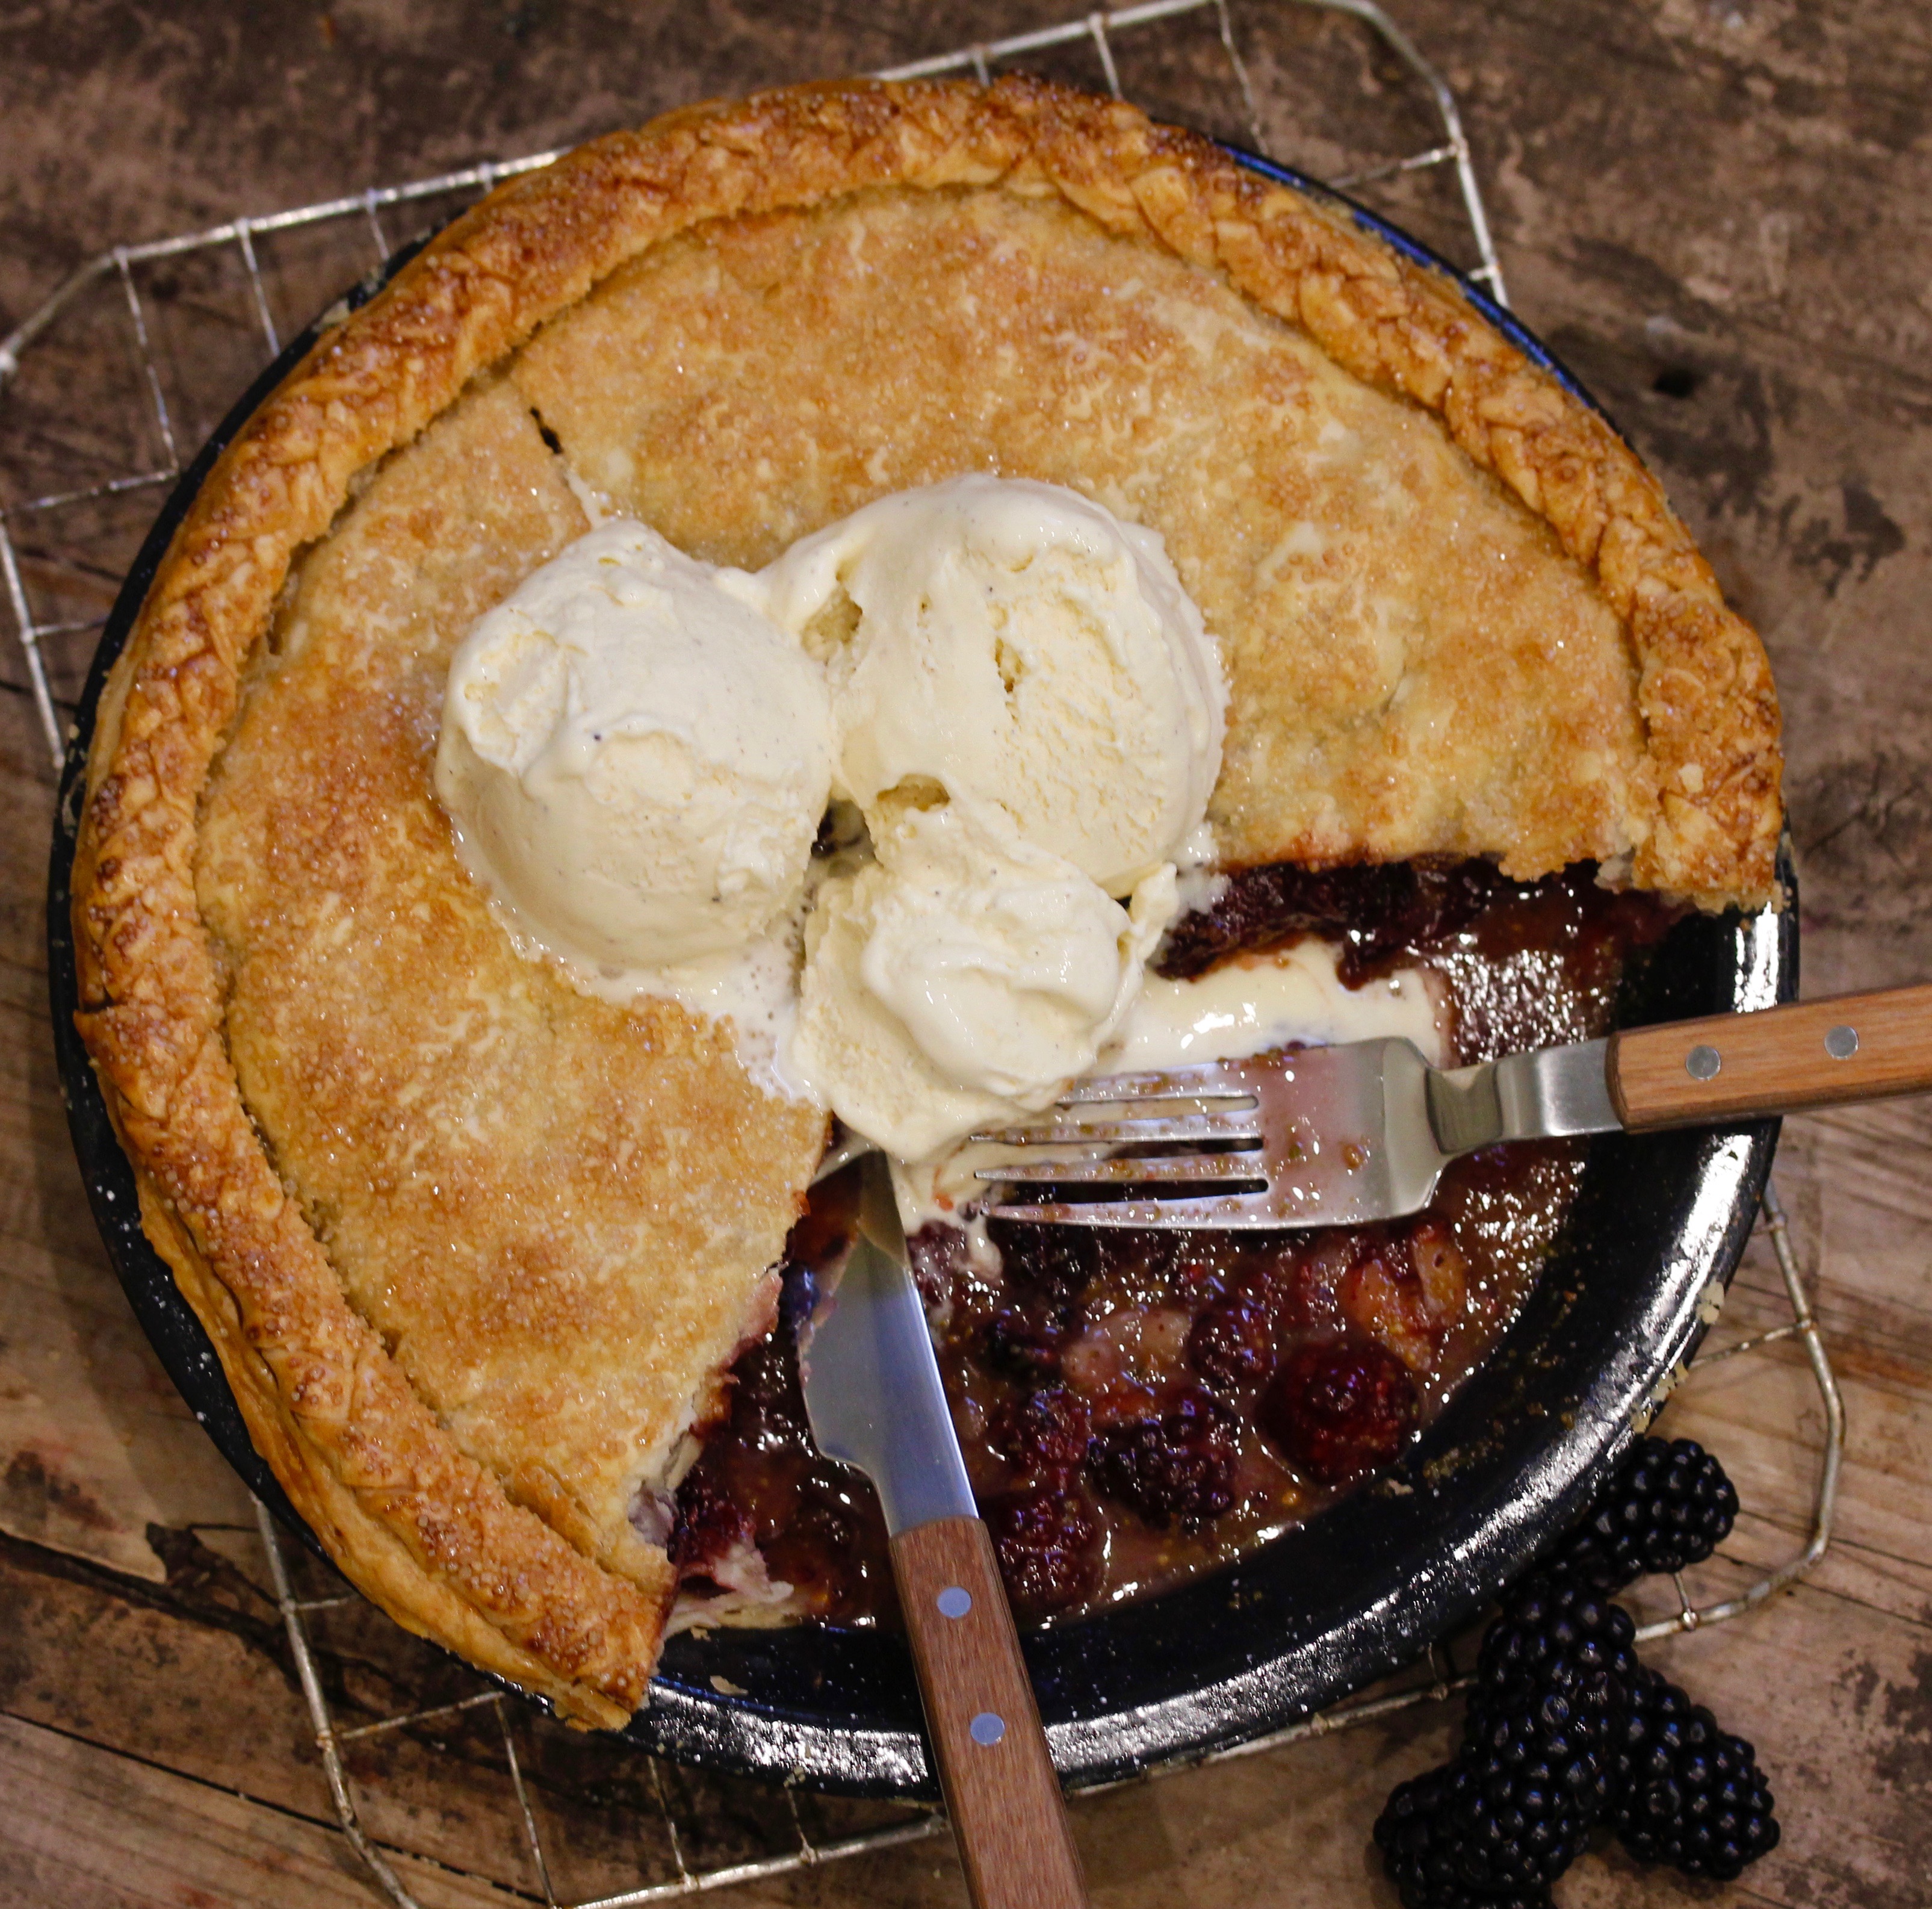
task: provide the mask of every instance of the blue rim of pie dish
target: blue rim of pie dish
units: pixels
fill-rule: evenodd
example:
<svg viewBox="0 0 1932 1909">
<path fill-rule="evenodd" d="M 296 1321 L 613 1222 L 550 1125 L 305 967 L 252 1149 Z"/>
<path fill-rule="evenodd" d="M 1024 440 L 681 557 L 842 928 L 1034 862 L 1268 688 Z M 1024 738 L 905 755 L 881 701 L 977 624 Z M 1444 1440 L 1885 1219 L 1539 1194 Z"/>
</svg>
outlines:
<svg viewBox="0 0 1932 1909">
<path fill-rule="evenodd" d="M 1589 1143 L 1582 1185 L 1534 1289 L 1488 1358 L 1394 1466 L 1312 1521 L 1174 1591 L 1027 1631 L 1022 1640 L 1056 1765 L 1068 1784 L 1082 1787 L 1198 1758 L 1283 1728 L 1421 1656 L 1431 1641 L 1468 1622 L 1570 1522 L 1693 1350 L 1744 1250 L 1777 1141 L 1777 1121 L 1713 1130 L 1603 1136 Z M 718 1629 L 668 1639 L 647 1703 L 622 1733 L 640 1748 L 691 1763 L 847 1794 L 936 1799 L 912 1667 L 903 1637 L 877 1628 L 802 1625 L 772 1630 Z M 251 1491 L 319 1555 L 321 1549 L 253 1446 L 211 1342 L 141 1228 L 134 1181 L 78 1033 L 69 881 L 98 698 L 167 546 L 223 448 L 321 335 L 319 320 L 257 379 L 180 479 L 141 548 L 105 627 L 78 709 L 58 798 L 49 890 L 48 941 L 52 1025 L 72 1133 L 94 1217 L 136 1315 L 195 1416 Z M 1781 910 L 1683 920 L 1624 988 L 1621 1025 L 1766 1007 L 1797 994 L 1796 886 L 1788 852 L 1780 856 Z M 1599 415 L 1602 408 L 1522 324 L 1426 247 L 1354 202 L 1286 167 L 1235 151 L 1231 155 L 1259 175 L 1336 206 L 1409 260 L 1449 279 L 1483 318 Z M 339 310 L 365 303 L 420 247 L 418 241 L 347 295 Z"/>
</svg>

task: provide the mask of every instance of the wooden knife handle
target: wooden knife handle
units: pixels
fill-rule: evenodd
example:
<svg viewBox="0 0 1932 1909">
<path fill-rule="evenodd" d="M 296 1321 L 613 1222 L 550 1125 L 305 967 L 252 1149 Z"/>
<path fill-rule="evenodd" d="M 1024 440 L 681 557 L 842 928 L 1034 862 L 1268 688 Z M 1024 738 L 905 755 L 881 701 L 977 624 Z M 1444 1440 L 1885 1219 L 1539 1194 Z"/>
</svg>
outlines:
<svg viewBox="0 0 1932 1909">
<path fill-rule="evenodd" d="M 1759 1117 L 1932 1090 L 1932 985 L 1919 986 L 1786 1005 L 1755 1013 L 1718 1016 L 1620 1032 L 1612 1037 L 1606 1061 L 1612 1104 L 1626 1127 L 1634 1130 Z"/>
<path fill-rule="evenodd" d="M 891 1541 L 894 1568 L 946 1803 L 974 1909 L 1086 1909 L 1084 1878 L 988 1532 L 977 1517 L 937 1519 L 902 1532 Z"/>
</svg>

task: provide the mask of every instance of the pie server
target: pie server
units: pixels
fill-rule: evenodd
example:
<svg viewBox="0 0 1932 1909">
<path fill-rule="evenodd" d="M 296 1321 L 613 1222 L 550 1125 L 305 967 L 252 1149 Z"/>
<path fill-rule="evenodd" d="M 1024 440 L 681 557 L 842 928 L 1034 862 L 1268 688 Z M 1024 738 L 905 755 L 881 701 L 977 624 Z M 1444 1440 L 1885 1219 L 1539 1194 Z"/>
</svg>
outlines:
<svg viewBox="0 0 1932 1909">
<path fill-rule="evenodd" d="M 923 1307 L 914 1283 L 886 1160 L 872 1151 L 855 1167 L 862 1178 L 856 1241 L 836 1285 L 807 1325 L 800 1349 L 804 1396 L 813 1435 L 821 1452 L 864 1471 L 877 1488 L 890 1538 L 891 1557 L 941 1786 L 975 1909 L 1080 1909 L 1087 1902 L 1082 1871 L 988 1532 L 977 1514 L 941 1384 Z"/>
</svg>

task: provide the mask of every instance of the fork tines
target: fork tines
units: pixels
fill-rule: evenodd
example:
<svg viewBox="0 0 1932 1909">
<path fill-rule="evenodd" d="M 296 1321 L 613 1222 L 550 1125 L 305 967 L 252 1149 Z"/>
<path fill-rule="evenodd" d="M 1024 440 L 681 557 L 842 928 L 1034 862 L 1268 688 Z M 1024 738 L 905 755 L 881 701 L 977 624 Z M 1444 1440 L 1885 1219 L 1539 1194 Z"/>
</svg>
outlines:
<svg viewBox="0 0 1932 1909">
<path fill-rule="evenodd" d="M 1077 1184 L 1221 1183 L 1266 1180 L 1265 1172 L 1249 1151 L 1231 1150 L 1216 1154 L 1139 1156 L 1108 1155 L 1016 1161 L 977 1171 L 976 1177 L 983 1181 L 1013 1184 Z"/>
<path fill-rule="evenodd" d="M 1048 1145 L 1156 1145 L 1188 1142 L 1258 1142 L 1263 1136 L 1258 1113 L 1252 1109 L 1237 1109 L 1225 1113 L 1204 1112 L 1095 1121 L 1048 1121 L 976 1133 L 968 1137 L 972 1142 L 1022 1147 Z"/>
<path fill-rule="evenodd" d="M 1129 1229 L 1252 1228 L 1280 1226 L 1282 1217 L 1270 1193 L 1230 1189 L 1227 1191 L 1190 1197 L 1089 1199 L 1072 1202 L 1000 1202 L 986 1208 L 988 1217 L 1015 1222 Z"/>
<path fill-rule="evenodd" d="M 1118 1074 L 1076 1081 L 1055 1103 L 1060 1108 L 1099 1103 L 1183 1100 L 1256 1103 L 1252 1088 L 1228 1077 L 1217 1064 L 1207 1064 L 1191 1068 Z"/>
<path fill-rule="evenodd" d="M 1252 1091 L 1210 1069 L 1114 1076 L 1074 1083 L 1045 1119 L 973 1134 L 971 1142 L 1028 1150 L 1032 1157 L 976 1168 L 974 1178 L 984 1182 L 1035 1184 L 1179 1186 L 1267 1180 L 1256 1154 L 1264 1139 L 1258 1099 Z M 1106 1109 L 1098 1118 L 1087 1111 Z"/>
</svg>

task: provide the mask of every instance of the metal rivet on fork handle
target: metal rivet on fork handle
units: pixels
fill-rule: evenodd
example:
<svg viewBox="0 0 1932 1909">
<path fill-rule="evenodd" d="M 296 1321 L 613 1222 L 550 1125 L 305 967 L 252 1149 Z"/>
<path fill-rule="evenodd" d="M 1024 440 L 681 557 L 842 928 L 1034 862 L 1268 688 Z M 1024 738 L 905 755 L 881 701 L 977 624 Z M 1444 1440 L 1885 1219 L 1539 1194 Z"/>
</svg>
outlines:
<svg viewBox="0 0 1932 1909">
<path fill-rule="evenodd" d="M 1691 1048 L 1685 1061 L 1686 1070 L 1693 1079 L 1700 1081 L 1708 1081 L 1717 1076 L 1722 1067 L 1722 1058 L 1718 1050 L 1708 1045 L 1700 1044 Z"/>
</svg>

